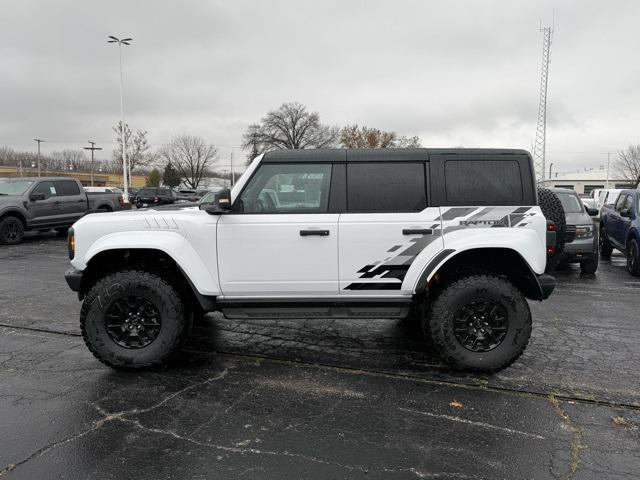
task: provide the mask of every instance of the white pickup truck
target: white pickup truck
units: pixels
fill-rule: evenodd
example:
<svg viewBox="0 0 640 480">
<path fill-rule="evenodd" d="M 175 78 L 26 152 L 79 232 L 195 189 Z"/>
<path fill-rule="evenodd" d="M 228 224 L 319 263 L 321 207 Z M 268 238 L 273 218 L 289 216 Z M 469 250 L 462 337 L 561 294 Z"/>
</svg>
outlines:
<svg viewBox="0 0 640 480">
<path fill-rule="evenodd" d="M 556 280 L 545 273 L 547 223 L 538 205 L 531 156 L 523 150 L 473 149 L 384 149 L 376 150 L 294 150 L 269 152 L 256 158 L 232 190 L 219 191 L 215 201 L 190 210 L 155 210 L 84 216 L 69 232 L 69 251 L 72 267 L 66 274 L 68 285 L 84 299 L 80 321 L 85 343 L 99 360 L 115 368 L 144 368 L 163 362 L 176 352 L 189 330 L 194 317 L 210 311 L 219 311 L 231 318 L 400 318 L 419 315 L 425 334 L 444 360 L 454 368 L 490 372 L 504 368 L 521 355 L 529 340 L 533 321 L 526 299 L 541 300 L 550 296 Z"/>
</svg>

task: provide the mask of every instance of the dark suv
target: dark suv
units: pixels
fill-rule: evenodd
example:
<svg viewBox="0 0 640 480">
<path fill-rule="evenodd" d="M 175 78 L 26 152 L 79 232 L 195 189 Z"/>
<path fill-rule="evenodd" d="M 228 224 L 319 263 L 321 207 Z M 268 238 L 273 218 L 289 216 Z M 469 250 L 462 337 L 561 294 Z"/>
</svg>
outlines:
<svg viewBox="0 0 640 480">
<path fill-rule="evenodd" d="M 136 208 L 145 208 L 150 206 L 159 205 L 170 204 L 175 202 L 177 198 L 176 192 L 168 188 L 163 188 L 144 188 L 138 191 L 136 195 Z"/>
</svg>

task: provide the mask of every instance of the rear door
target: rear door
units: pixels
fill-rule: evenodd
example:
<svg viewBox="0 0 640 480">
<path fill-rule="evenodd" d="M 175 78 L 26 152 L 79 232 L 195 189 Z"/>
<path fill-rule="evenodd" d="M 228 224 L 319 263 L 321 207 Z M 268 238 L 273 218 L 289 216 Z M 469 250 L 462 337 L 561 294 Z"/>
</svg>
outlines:
<svg viewBox="0 0 640 480">
<path fill-rule="evenodd" d="M 61 212 L 64 222 L 73 223 L 85 214 L 88 208 L 86 193 L 81 189 L 76 181 L 70 180 L 60 180 L 54 182 L 58 193 L 58 199 L 61 203 Z"/>
<path fill-rule="evenodd" d="M 313 297 L 336 297 L 338 293 L 338 213 L 329 213 L 329 197 L 333 165 L 329 163 L 302 163 L 265 163 L 260 165 L 234 204 L 234 212 L 221 215 L 217 227 L 217 249 L 220 285 L 225 297 L 251 297 L 256 298 L 299 297 L 304 300 Z"/>
<path fill-rule="evenodd" d="M 379 153 L 351 151 L 346 170 L 346 209 L 339 219 L 339 261 L 340 293 L 344 296 L 410 296 L 414 285 L 405 284 L 404 280 L 414 260 L 426 248 L 431 248 L 435 253 L 443 249 L 440 234 L 439 208 L 428 208 L 428 165 L 426 153 L 415 153 L 413 158 L 389 150 L 387 161 Z"/>
</svg>

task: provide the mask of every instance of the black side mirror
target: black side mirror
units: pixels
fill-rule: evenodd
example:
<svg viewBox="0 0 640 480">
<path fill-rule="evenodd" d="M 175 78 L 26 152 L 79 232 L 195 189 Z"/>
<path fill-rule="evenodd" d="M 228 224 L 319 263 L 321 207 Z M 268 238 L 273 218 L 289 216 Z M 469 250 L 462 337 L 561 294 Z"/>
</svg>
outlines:
<svg viewBox="0 0 640 480">
<path fill-rule="evenodd" d="M 631 217 L 631 213 L 630 209 L 624 209 L 620 211 L 620 216 L 622 217 L 629 218 Z"/>
<path fill-rule="evenodd" d="M 212 203 L 208 203 L 200 204 L 199 208 L 205 211 L 210 214 L 220 214 L 231 210 L 231 191 L 228 189 L 222 189 L 215 195 L 215 199 Z"/>
<path fill-rule="evenodd" d="M 588 214 L 588 215 L 593 216 L 597 216 L 599 213 L 597 209 L 588 207 L 585 207 Z"/>
<path fill-rule="evenodd" d="M 45 197 L 44 193 L 33 193 L 32 195 L 31 193 L 30 199 L 33 201 L 40 201 L 45 199 Z"/>
</svg>

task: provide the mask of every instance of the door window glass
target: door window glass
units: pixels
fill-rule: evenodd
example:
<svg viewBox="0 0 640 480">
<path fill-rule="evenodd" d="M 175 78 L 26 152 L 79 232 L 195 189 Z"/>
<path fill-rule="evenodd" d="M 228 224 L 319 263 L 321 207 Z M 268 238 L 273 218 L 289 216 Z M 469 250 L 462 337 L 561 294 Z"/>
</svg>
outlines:
<svg viewBox="0 0 640 480">
<path fill-rule="evenodd" d="M 80 195 L 80 190 L 76 182 L 67 180 L 57 181 L 56 180 L 55 184 L 58 196 L 75 196 Z"/>
<path fill-rule="evenodd" d="M 615 205 L 615 210 L 619 212 L 624 209 L 625 202 L 627 197 L 627 195 L 620 195 L 617 200 L 616 204 Z"/>
<path fill-rule="evenodd" d="M 32 192 L 34 194 L 44 194 L 44 198 L 46 199 L 57 195 L 57 191 L 54 183 L 49 181 L 39 183 Z"/>
<path fill-rule="evenodd" d="M 390 212 L 414 212 L 426 209 L 427 201 L 425 183 L 425 167 L 423 163 L 405 163 L 399 162 L 377 163 L 352 163 L 347 166 L 347 207 L 349 212 L 365 213 Z"/>
<path fill-rule="evenodd" d="M 240 196 L 240 211 L 244 213 L 322 213 L 327 212 L 332 165 L 328 164 L 262 164 Z"/>
</svg>

